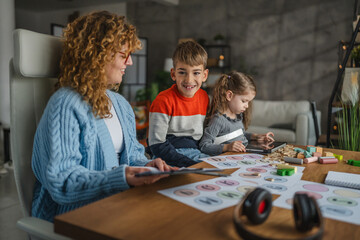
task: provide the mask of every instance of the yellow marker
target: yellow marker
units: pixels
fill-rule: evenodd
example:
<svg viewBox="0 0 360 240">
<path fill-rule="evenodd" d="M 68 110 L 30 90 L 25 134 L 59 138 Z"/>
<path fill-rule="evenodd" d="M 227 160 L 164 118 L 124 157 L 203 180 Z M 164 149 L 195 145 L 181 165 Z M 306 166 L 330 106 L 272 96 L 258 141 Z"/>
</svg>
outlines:
<svg viewBox="0 0 360 240">
<path fill-rule="evenodd" d="M 277 165 L 277 169 L 294 169 L 295 174 L 297 171 L 297 167 L 289 165 L 282 164 L 278 164 L 280 165 Z"/>
<path fill-rule="evenodd" d="M 333 154 L 335 158 L 336 158 L 340 161 L 344 160 L 343 159 L 343 155 L 341 155 Z"/>
</svg>

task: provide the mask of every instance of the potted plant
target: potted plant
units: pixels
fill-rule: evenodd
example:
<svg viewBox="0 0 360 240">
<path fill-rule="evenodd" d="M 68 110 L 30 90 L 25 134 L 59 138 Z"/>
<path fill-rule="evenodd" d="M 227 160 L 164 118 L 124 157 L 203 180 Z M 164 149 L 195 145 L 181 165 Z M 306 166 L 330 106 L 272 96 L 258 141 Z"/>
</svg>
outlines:
<svg viewBox="0 0 360 240">
<path fill-rule="evenodd" d="M 353 48 L 351 53 L 351 57 L 354 62 L 355 67 L 360 67 L 360 45 L 357 46 Z"/>
<path fill-rule="evenodd" d="M 206 39 L 203 38 L 199 38 L 197 41 L 200 45 L 204 47 L 206 44 Z"/>
<path fill-rule="evenodd" d="M 225 40 L 225 37 L 223 35 L 219 33 L 220 34 L 216 34 L 213 39 L 214 39 L 215 43 L 220 44 L 224 44 Z"/>
<path fill-rule="evenodd" d="M 343 93 L 341 96 L 341 111 L 339 111 L 337 115 L 338 119 L 339 143 L 339 148 L 345 150 L 360 151 L 360 108 L 359 91 L 359 87 L 358 80 L 359 72 L 351 72 L 350 88 L 348 88 L 352 90 L 345 95 Z"/>
</svg>

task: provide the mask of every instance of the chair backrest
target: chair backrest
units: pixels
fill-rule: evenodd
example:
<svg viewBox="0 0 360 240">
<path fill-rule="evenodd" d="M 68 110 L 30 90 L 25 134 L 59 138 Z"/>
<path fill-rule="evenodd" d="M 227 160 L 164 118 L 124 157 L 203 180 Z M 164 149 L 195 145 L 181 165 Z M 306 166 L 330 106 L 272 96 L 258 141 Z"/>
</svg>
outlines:
<svg viewBox="0 0 360 240">
<path fill-rule="evenodd" d="M 53 36 L 38 33 L 22 29 L 18 29 L 14 31 L 14 57 L 10 62 L 10 94 L 11 116 L 10 136 L 11 142 L 11 151 L 13 162 L 15 179 L 20 202 L 24 216 L 30 216 L 32 198 L 35 179 L 31 166 L 32 149 L 34 136 L 37 126 L 47 102 L 53 91 L 53 87 L 57 79 L 62 46 L 61 39 Z"/>
</svg>

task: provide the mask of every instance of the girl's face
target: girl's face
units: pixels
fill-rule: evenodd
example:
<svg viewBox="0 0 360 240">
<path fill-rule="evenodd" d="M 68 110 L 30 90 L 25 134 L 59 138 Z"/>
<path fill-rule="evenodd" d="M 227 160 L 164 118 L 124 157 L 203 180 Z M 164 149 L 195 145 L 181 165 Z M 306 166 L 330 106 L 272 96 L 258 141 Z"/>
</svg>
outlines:
<svg viewBox="0 0 360 240">
<path fill-rule="evenodd" d="M 237 114 L 239 114 L 243 112 L 248 108 L 249 104 L 249 102 L 253 100 L 255 96 L 255 92 L 253 91 L 249 91 L 244 93 L 243 95 L 235 94 L 231 91 L 229 89 L 226 93 L 226 97 L 228 102 L 228 106 L 227 115 L 231 115 L 229 117 L 235 118 Z"/>
<path fill-rule="evenodd" d="M 119 83 L 119 85 L 122 81 L 122 78 L 125 73 L 126 67 L 133 64 L 132 60 L 131 55 L 126 55 L 127 50 L 128 48 L 128 44 L 125 44 L 121 50 L 120 52 L 115 53 L 115 57 L 113 61 L 105 65 L 105 74 L 107 81 L 108 85 L 113 84 Z"/>
</svg>

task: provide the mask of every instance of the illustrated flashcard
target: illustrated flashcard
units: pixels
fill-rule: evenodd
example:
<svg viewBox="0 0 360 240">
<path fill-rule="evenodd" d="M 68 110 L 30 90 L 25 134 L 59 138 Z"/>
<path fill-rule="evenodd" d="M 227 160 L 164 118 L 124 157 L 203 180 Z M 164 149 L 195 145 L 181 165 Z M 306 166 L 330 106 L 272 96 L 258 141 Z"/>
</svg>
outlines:
<svg viewBox="0 0 360 240">
<path fill-rule="evenodd" d="M 265 160 L 263 155 L 257 154 L 240 154 L 238 155 L 215 156 L 211 157 L 205 158 L 200 159 L 212 165 L 217 168 L 222 169 L 236 168 L 240 168 L 241 166 L 254 165 L 258 163 L 267 163 L 271 162 L 269 160 Z"/>
<path fill-rule="evenodd" d="M 190 206 L 202 211 L 208 213 L 236 205 L 242 198 L 246 193 L 249 190 L 256 187 L 256 184 L 251 183 L 244 181 L 240 181 L 230 178 L 219 177 L 199 182 L 181 186 L 163 190 L 157 191 L 166 196 Z"/>
<path fill-rule="evenodd" d="M 292 209 L 293 197 L 296 192 L 305 193 L 315 198 L 324 217 L 346 222 L 354 224 L 360 225 L 360 190 L 327 185 L 324 184 L 306 181 L 301 181 L 294 185 L 289 190 L 274 201 L 273 205 L 279 207 L 283 208 Z"/>
<path fill-rule="evenodd" d="M 241 168 L 233 173 L 232 172 L 232 177 L 240 180 L 241 181 L 247 180 L 252 182 L 260 187 L 262 187 L 268 190 L 273 194 L 278 194 L 280 195 L 285 192 L 295 184 L 300 181 L 303 174 L 304 167 L 298 167 L 297 173 L 290 176 L 280 176 L 276 173 L 277 169 L 269 164 L 257 164 L 257 165 Z"/>
</svg>

